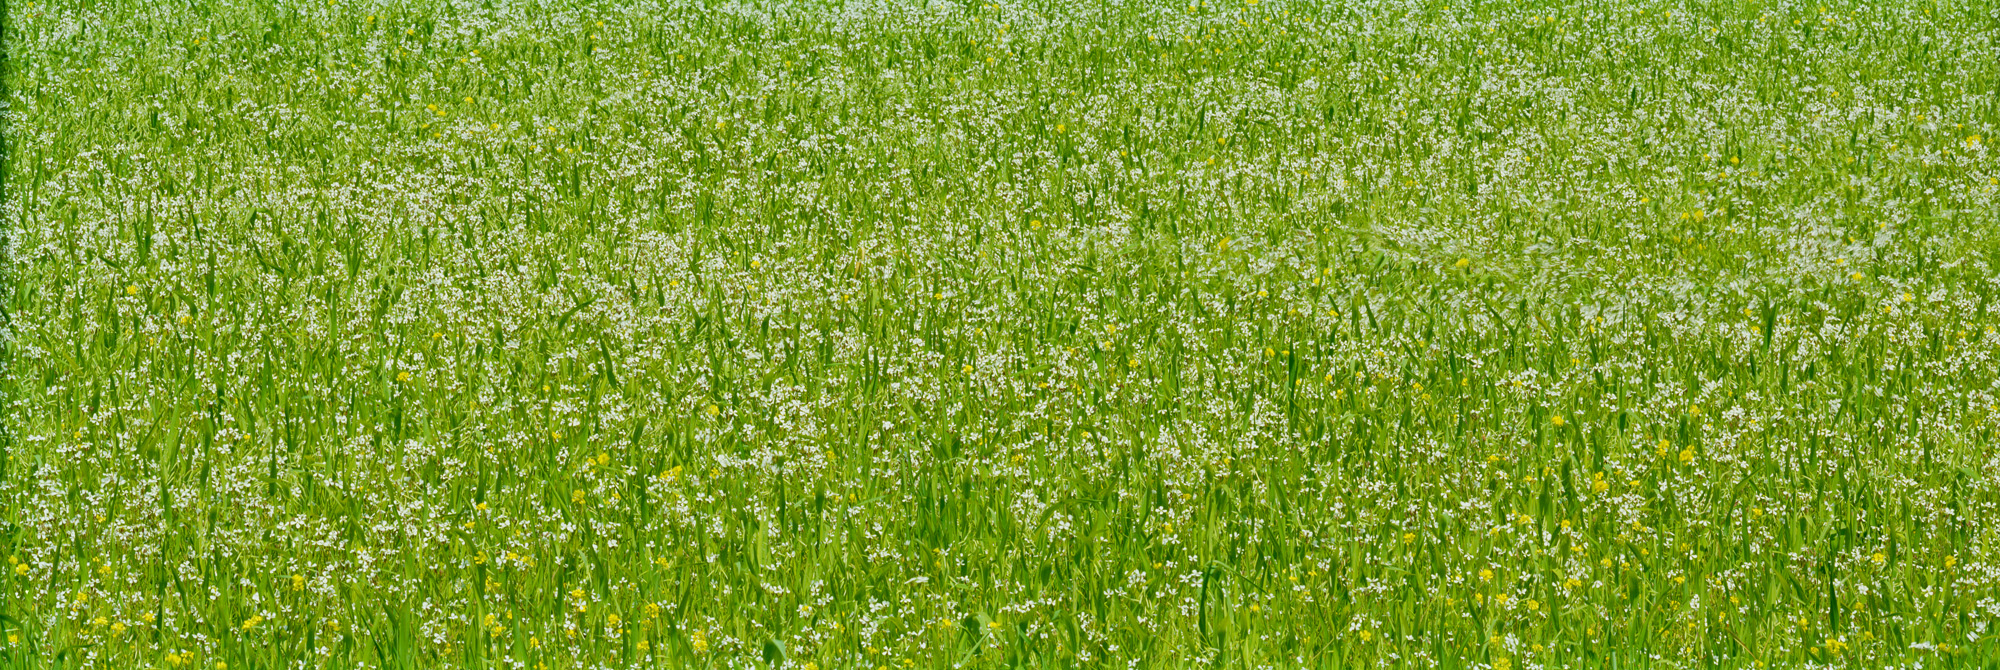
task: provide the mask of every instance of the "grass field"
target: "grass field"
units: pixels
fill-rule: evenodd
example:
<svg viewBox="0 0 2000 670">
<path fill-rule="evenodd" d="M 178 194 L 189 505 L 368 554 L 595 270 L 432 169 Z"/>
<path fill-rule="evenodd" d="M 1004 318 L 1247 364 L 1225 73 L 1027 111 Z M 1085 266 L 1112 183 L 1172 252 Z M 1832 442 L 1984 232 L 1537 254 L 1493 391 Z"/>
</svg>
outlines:
<svg viewBox="0 0 2000 670">
<path fill-rule="evenodd" d="M 4 465 L 0 470 L 0 668 L 797 668 L 2000 668 L 2000 114 L 2000 9 L 1986 1 L 1655 1 L 739 2 L 538 0 L 10 0 L 6 3 Z"/>
</svg>

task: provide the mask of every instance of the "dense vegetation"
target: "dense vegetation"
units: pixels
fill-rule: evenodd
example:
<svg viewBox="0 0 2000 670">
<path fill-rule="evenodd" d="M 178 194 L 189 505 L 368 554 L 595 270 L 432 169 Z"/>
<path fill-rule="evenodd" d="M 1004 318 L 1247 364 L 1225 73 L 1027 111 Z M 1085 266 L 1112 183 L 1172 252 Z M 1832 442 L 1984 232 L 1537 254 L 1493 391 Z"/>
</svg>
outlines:
<svg viewBox="0 0 2000 670">
<path fill-rule="evenodd" d="M 6 331 L 0 665 L 85 668 L 1184 668 L 1991 667 L 2000 663 L 2000 361 L 2000 159 L 2000 11 L 1988 2 L 1264 2 L 1118 3 L 76 0 L 6 7 Z"/>
</svg>

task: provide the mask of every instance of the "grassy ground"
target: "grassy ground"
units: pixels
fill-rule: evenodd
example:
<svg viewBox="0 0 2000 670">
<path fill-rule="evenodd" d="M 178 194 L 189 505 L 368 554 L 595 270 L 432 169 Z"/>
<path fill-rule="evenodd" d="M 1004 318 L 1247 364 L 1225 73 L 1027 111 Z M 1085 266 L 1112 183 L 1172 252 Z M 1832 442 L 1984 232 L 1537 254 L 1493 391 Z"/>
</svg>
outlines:
<svg viewBox="0 0 2000 670">
<path fill-rule="evenodd" d="M 85 668 L 1271 668 L 1993 667 L 2000 663 L 1999 292 L 2000 16 L 1988 2 L 1536 2 L 709 3 L 13 0 L 7 10 L 5 462 L 0 482 L 0 666 Z"/>
</svg>

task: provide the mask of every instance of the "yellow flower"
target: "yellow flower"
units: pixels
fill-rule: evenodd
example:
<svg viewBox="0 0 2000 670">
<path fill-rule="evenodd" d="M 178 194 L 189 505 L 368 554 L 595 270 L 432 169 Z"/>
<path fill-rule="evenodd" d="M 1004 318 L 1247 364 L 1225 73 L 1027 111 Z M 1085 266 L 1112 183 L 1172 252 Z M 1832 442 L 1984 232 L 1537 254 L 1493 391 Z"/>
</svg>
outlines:
<svg viewBox="0 0 2000 670">
<path fill-rule="evenodd" d="M 1679 452 L 1678 457 L 1681 463 L 1685 464 L 1691 462 L 1695 455 L 1693 448 L 1687 448 Z"/>
<path fill-rule="evenodd" d="M 301 575 L 295 574 L 291 576 L 291 585 L 294 591 L 302 590 L 306 579 Z"/>
<path fill-rule="evenodd" d="M 135 284 L 133 285 L 128 285 L 126 288 L 126 293 L 129 295 L 135 295 L 139 292 L 139 287 Z"/>
<path fill-rule="evenodd" d="M 1887 556 L 1880 552 L 1872 553 L 1871 560 L 1878 568 L 1886 564 Z"/>
<path fill-rule="evenodd" d="M 1489 569 L 1482 569 L 1478 574 L 1482 581 L 1491 581 L 1494 577 L 1494 573 Z"/>
<path fill-rule="evenodd" d="M 1561 427 L 1566 425 L 1566 421 L 1564 417 L 1560 416 L 1556 416 L 1552 418 L 1552 423 L 1554 426 Z"/>
<path fill-rule="evenodd" d="M 1469 266 L 1470 262 L 1469 258 L 1461 258 L 1456 261 L 1455 266 L 1459 268 L 1464 268 Z"/>
</svg>

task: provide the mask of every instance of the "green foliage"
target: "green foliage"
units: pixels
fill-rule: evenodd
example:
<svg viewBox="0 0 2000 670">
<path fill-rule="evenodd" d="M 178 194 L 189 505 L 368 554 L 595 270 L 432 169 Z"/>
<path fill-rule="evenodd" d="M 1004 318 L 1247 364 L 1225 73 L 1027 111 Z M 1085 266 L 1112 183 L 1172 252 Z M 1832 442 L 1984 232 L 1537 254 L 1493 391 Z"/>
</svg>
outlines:
<svg viewBox="0 0 2000 670">
<path fill-rule="evenodd" d="M 1122 667 L 1976 667 L 2000 659 L 2000 460 L 1996 460 L 2000 142 L 2000 17 L 1987 3 L 1524 2 L 708 3 L 12 0 L 5 12 L 6 458 L 0 476 L 0 668 Z"/>
</svg>

